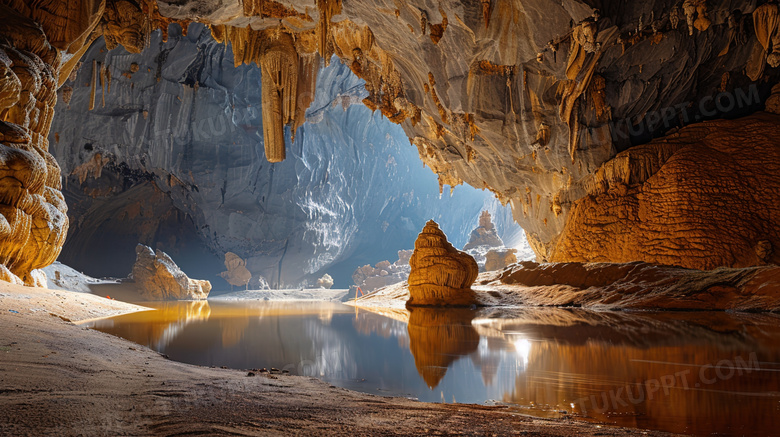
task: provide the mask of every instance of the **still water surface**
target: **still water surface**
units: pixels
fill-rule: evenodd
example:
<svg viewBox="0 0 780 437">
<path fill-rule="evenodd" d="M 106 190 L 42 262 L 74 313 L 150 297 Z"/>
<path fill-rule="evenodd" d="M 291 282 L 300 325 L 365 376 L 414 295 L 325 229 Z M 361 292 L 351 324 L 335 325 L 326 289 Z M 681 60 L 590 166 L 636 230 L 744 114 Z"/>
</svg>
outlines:
<svg viewBox="0 0 780 437">
<path fill-rule="evenodd" d="M 158 309 L 94 322 L 90 326 L 150 347 L 177 361 L 206 366 L 225 366 L 238 369 L 275 368 L 322 379 L 334 385 L 374 394 L 406 396 L 429 402 L 506 403 L 518 406 L 530 414 L 548 417 L 570 416 L 616 425 L 700 435 L 770 436 L 780 434 L 780 317 L 773 315 L 716 313 L 621 313 L 547 308 L 486 310 L 426 309 L 389 311 L 379 314 L 334 303 L 308 302 L 244 302 L 238 303 L 175 302 L 144 304 Z"/>
</svg>

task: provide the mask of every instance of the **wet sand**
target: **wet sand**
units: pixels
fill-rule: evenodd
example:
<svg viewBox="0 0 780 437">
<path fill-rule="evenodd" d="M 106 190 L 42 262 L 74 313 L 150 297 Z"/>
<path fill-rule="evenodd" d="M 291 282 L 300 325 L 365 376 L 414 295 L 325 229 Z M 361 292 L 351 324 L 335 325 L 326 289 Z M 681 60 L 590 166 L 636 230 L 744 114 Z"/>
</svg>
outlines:
<svg viewBox="0 0 780 437">
<path fill-rule="evenodd" d="M 523 435 L 562 436 L 583 435 L 657 436 L 670 434 L 608 427 L 569 420 L 545 420 L 522 415 L 514 408 L 458 404 L 428 404 L 406 399 L 374 396 L 333 387 L 315 378 L 257 373 L 251 377 L 246 370 L 215 369 L 174 362 L 145 347 L 80 326 L 72 322 L 140 310 L 144 308 L 87 294 L 22 287 L 1 283 L 0 289 L 0 435 L 281 435 Z"/>
</svg>

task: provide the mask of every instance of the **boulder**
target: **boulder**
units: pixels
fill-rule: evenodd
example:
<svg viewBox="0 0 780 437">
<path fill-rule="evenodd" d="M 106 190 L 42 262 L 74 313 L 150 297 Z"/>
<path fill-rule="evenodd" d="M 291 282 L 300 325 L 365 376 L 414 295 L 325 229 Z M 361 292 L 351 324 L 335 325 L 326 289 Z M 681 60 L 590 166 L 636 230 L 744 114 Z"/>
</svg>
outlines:
<svg viewBox="0 0 780 437">
<path fill-rule="evenodd" d="M 485 255 L 485 259 L 484 270 L 487 271 L 501 270 L 512 264 L 516 263 L 518 261 L 516 255 L 517 249 L 494 249 L 489 251 Z"/>
<path fill-rule="evenodd" d="M 381 261 L 374 266 L 367 265 L 360 267 L 353 273 L 352 277 L 356 287 L 360 287 L 363 293 L 368 293 L 383 287 L 401 282 L 408 279 L 410 271 L 409 260 L 414 250 L 399 250 L 398 255 L 399 259 L 391 264 L 388 260 Z M 354 294 L 356 290 L 352 288 L 350 294 Z"/>
<path fill-rule="evenodd" d="M 246 267 L 246 261 L 233 252 L 227 252 L 225 255 L 225 261 L 224 261 L 227 271 L 221 272 L 220 276 L 228 282 L 232 286 L 243 286 L 248 288 L 248 285 L 252 277 L 251 272 Z"/>
<path fill-rule="evenodd" d="M 319 288 L 330 289 L 334 284 L 333 278 L 328 274 L 327 273 L 317 280 L 317 285 Z"/>
<path fill-rule="evenodd" d="M 439 228 L 436 222 L 429 220 L 415 242 L 415 250 L 410 260 L 411 272 L 408 280 L 410 296 L 406 306 L 468 306 L 476 303 L 474 293 L 470 287 L 478 275 L 478 266 L 473 257 L 454 248 L 448 241 L 446 236 Z"/>
<path fill-rule="evenodd" d="M 132 276 L 142 296 L 150 300 L 191 300 L 206 299 L 211 289 L 211 283 L 207 280 L 198 280 L 190 279 L 174 262 L 167 254 L 159 250 L 153 251 L 150 247 L 140 244 L 136 248 L 136 261 L 132 270 Z"/>
</svg>

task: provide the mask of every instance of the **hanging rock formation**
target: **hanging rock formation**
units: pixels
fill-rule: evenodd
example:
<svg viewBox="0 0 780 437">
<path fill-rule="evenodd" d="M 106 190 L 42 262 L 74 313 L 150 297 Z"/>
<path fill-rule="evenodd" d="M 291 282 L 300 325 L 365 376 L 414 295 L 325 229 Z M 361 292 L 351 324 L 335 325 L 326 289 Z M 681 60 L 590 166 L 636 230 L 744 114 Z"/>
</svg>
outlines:
<svg viewBox="0 0 780 437">
<path fill-rule="evenodd" d="M 264 49 L 260 57 L 260 64 L 262 71 L 262 88 L 263 126 L 264 140 L 266 156 L 269 162 L 281 162 L 286 158 L 285 150 L 284 125 L 292 122 L 296 113 L 298 70 L 298 56 L 291 35 L 282 32 L 276 39 L 266 38 L 271 40 Z"/>
<path fill-rule="evenodd" d="M 409 261 L 411 271 L 408 279 L 410 298 L 407 303 L 408 306 L 467 306 L 475 303 L 473 292 L 470 288 L 478 274 L 478 267 L 476 261 L 469 255 L 454 248 L 447 240 L 446 236 L 434 221 L 430 220 L 419 235 L 415 244 L 415 250 Z"/>
<path fill-rule="evenodd" d="M 193 300 L 206 299 L 211 289 L 211 283 L 207 280 L 196 280 L 188 278 L 179 268 L 167 254 L 159 250 L 155 252 L 147 246 L 139 244 L 136 249 L 137 258 L 132 270 L 132 275 L 141 294 L 147 300 Z"/>
</svg>

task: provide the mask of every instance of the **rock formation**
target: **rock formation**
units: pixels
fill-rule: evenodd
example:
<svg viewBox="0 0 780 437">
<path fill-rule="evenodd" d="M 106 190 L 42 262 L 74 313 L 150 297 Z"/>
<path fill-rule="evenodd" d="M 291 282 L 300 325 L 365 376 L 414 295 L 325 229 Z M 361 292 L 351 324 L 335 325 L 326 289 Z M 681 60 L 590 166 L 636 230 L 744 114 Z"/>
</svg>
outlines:
<svg viewBox="0 0 780 437">
<path fill-rule="evenodd" d="M 73 40 L 96 24 L 98 6 L 83 1 L 83 21 L 66 19 L 61 23 L 45 22 L 46 29 L 34 19 L 45 12 L 41 9 L 20 11 L 5 5 L 0 5 L 0 19 L 3 23 L 0 33 L 0 178 L 0 279 L 10 282 L 45 287 L 45 276 L 35 271 L 52 263 L 59 254 L 68 229 L 67 208 L 61 192 L 60 168 L 48 151 L 47 133 L 53 118 L 57 84 L 62 60 L 61 50 L 67 52 Z M 69 53 L 73 53 L 79 48 L 76 43 Z"/>
<path fill-rule="evenodd" d="M 502 269 L 513 263 L 518 261 L 517 255 L 518 249 L 505 247 L 504 243 L 497 233 L 489 211 L 485 210 L 480 214 L 478 226 L 471 232 L 469 242 L 465 245 L 463 250 L 474 258 L 478 265 L 480 272 L 490 271 Z M 531 259 L 530 248 L 525 245 L 524 252 L 520 255 L 525 259 Z"/>
<path fill-rule="evenodd" d="M 334 284 L 333 278 L 328 274 L 327 273 L 317 280 L 317 287 L 326 289 L 330 289 Z"/>
<path fill-rule="evenodd" d="M 735 120 L 710 121 L 686 127 L 664 138 L 622 152 L 599 168 L 589 184 L 587 196 L 574 203 L 561 237 L 551 257 L 551 261 L 624 262 L 638 260 L 699 269 L 710 269 L 720 266 L 741 267 L 780 263 L 780 193 L 780 139 L 777 135 L 780 115 L 762 113 Z"/>
<path fill-rule="evenodd" d="M 484 271 L 490 271 L 501 270 L 512 264 L 516 263 L 518 260 L 516 256 L 517 249 L 492 249 L 485 254 Z"/>
<path fill-rule="evenodd" d="M 780 266 L 751 267 L 742 269 L 720 268 L 709 271 L 702 271 L 637 262 L 620 264 L 610 263 L 557 263 L 539 264 L 532 262 L 521 262 L 499 272 L 486 273 L 479 278 L 480 289 L 487 292 L 478 296 L 484 305 L 531 305 L 593 308 L 598 309 L 697 310 L 774 311 L 780 310 Z"/>
<path fill-rule="evenodd" d="M 436 222 L 429 220 L 415 242 L 415 250 L 409 261 L 411 270 L 408 281 L 410 297 L 407 302 L 407 306 L 423 306 L 427 305 L 442 306 L 467 306 L 475 303 L 474 294 L 470 287 L 478 275 L 478 267 L 476 261 L 469 255 L 456 249 L 447 241 L 447 237 L 439 228 Z"/>
<path fill-rule="evenodd" d="M 407 280 L 411 270 L 409 263 L 410 258 L 413 254 L 413 250 L 398 250 L 398 257 L 399 259 L 392 263 L 386 260 L 379 262 L 373 267 L 370 265 L 365 265 L 356 269 L 352 275 L 352 278 L 356 287 L 360 287 L 363 293 L 368 293 L 380 288 Z M 349 295 L 354 295 L 356 290 L 352 289 Z"/>
<path fill-rule="evenodd" d="M 246 261 L 233 252 L 227 252 L 225 255 L 225 259 L 224 263 L 227 270 L 220 273 L 220 276 L 232 286 L 245 286 L 248 290 L 249 283 L 252 278 L 252 274 L 246 267 Z"/>
<path fill-rule="evenodd" d="M 191 300 L 206 299 L 211 289 L 211 283 L 207 280 L 196 280 L 188 278 L 166 253 L 159 250 L 155 252 L 147 246 L 139 244 L 136 248 L 137 259 L 132 270 L 132 276 L 142 296 L 149 300 Z"/>
<path fill-rule="evenodd" d="M 505 245 L 497 233 L 489 212 L 485 210 L 481 214 L 479 218 L 479 223 L 478 227 L 474 229 L 470 235 L 469 241 L 463 248 L 464 252 L 481 246 L 494 247 L 501 247 Z"/>
</svg>

